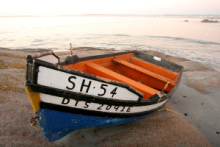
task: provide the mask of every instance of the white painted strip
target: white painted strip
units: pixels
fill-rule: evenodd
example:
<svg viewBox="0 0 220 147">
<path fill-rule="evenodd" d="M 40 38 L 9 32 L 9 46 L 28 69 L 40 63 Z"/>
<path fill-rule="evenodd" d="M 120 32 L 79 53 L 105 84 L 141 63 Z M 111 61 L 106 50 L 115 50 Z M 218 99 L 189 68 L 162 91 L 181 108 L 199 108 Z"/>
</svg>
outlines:
<svg viewBox="0 0 220 147">
<path fill-rule="evenodd" d="M 93 103 L 86 103 L 86 101 L 78 101 L 71 99 L 65 99 L 61 97 L 54 96 L 40 93 L 40 98 L 42 102 L 46 102 L 48 103 L 55 104 L 63 106 L 67 106 L 69 107 L 82 109 L 87 110 L 98 111 L 112 113 L 136 113 L 140 112 L 149 111 L 159 107 L 166 103 L 169 100 L 166 100 L 162 102 L 156 104 L 144 106 L 136 106 L 132 107 L 126 106 L 126 107 L 114 105 L 110 106 L 111 105 Z"/>
<path fill-rule="evenodd" d="M 38 58 L 37 59 L 45 61 L 51 63 L 55 64 L 58 63 L 58 59 L 53 55 L 45 55 L 47 56 L 43 56 Z"/>
<path fill-rule="evenodd" d="M 52 69 L 41 66 L 39 68 L 37 83 L 38 84 L 46 86 L 60 89 L 74 92 L 86 94 L 94 96 L 99 96 L 99 97 L 115 99 L 120 100 L 130 100 L 137 101 L 139 98 L 139 96 L 123 87 L 116 86 L 112 84 L 102 82 L 90 79 L 75 75 L 67 73 Z"/>
</svg>

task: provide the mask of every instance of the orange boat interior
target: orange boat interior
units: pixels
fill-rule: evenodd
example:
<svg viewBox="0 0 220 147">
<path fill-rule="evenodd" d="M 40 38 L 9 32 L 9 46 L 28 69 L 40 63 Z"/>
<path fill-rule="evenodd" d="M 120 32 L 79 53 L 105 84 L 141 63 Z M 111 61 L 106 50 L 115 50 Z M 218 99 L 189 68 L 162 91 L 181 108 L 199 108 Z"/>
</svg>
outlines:
<svg viewBox="0 0 220 147">
<path fill-rule="evenodd" d="M 179 76 L 179 73 L 175 73 L 172 71 L 153 64 L 145 61 L 141 59 L 135 57 L 135 53 L 130 53 L 122 55 L 121 55 L 104 58 L 84 61 L 78 63 L 66 65 L 64 67 L 70 68 L 76 70 L 86 73 L 101 77 L 112 80 L 127 84 L 133 88 L 140 92 L 144 95 L 143 99 L 148 99 L 152 96 L 157 93 L 160 93 L 164 88 L 167 83 L 170 82 L 168 86 L 165 90 L 166 93 L 170 92 L 176 84 Z"/>
</svg>

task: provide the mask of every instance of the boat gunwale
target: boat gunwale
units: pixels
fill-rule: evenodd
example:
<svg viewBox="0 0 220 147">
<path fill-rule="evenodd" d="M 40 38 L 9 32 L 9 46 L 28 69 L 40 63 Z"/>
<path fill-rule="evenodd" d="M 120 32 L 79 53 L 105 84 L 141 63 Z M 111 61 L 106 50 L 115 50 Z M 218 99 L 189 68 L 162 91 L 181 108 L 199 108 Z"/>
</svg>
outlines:
<svg viewBox="0 0 220 147">
<path fill-rule="evenodd" d="M 87 110 L 88 109 L 75 108 L 67 106 L 63 106 L 55 104 L 44 102 L 40 102 L 40 108 L 48 109 L 53 110 L 65 112 L 69 113 L 85 115 L 92 116 L 104 117 L 115 118 L 128 118 L 137 117 L 145 115 L 152 113 L 161 108 L 166 104 L 166 102 L 160 106 L 156 107 L 156 108 L 139 112 L 129 113 L 114 113 L 101 111 Z M 161 103 L 164 101 L 159 102 Z M 157 102 L 156 104 L 158 104 Z"/>
</svg>

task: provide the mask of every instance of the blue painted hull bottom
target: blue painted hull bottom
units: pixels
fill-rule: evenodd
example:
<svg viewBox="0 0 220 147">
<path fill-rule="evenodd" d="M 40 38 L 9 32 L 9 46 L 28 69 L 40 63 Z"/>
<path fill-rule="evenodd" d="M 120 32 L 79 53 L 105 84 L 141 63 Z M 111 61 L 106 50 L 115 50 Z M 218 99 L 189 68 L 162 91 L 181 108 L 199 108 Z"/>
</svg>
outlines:
<svg viewBox="0 0 220 147">
<path fill-rule="evenodd" d="M 39 121 L 42 131 L 46 139 L 50 142 L 54 142 L 62 138 L 72 132 L 78 130 L 87 128 L 98 127 L 109 126 L 122 124 L 134 121 L 140 119 L 144 118 L 152 114 L 153 113 L 139 117 L 125 118 L 110 118 L 93 116 L 83 115 L 70 113 L 52 110 L 48 109 L 40 108 L 38 112 L 39 115 L 41 119 Z"/>
</svg>

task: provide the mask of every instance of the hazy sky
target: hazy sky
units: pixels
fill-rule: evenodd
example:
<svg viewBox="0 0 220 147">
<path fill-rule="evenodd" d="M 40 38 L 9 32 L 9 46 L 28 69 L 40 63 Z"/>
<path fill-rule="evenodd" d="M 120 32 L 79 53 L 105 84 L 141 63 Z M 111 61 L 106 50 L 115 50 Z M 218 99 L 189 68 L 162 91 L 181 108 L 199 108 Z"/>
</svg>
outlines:
<svg viewBox="0 0 220 147">
<path fill-rule="evenodd" d="M 205 14 L 209 14 L 220 15 L 220 0 L 107 0 L 48 0 L 38 0 L 34 1 L 30 0 L 2 0 L 0 7 L 0 16 L 23 15 L 51 16 L 58 15 L 67 15 L 90 14 L 139 14 L 143 15 L 156 14 L 201 14 L 201 15 Z"/>
</svg>

